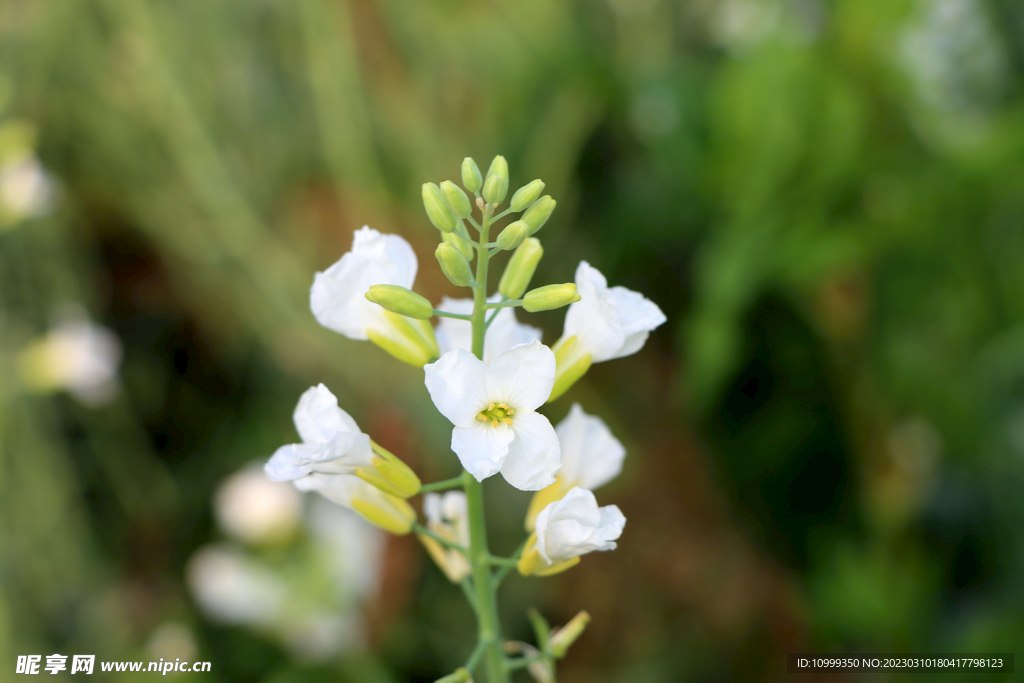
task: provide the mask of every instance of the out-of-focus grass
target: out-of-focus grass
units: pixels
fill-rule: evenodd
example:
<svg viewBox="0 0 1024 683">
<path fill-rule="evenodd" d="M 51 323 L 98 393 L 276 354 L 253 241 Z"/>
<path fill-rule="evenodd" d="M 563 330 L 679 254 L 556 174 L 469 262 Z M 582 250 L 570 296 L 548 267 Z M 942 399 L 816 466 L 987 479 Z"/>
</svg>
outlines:
<svg viewBox="0 0 1024 683">
<path fill-rule="evenodd" d="M 783 677 L 784 652 L 797 650 L 1012 651 L 1021 641 L 1021 379 L 1024 375 L 1024 173 L 1024 15 L 1006 0 L 771 2 L 767 0 L 529 2 L 145 2 L 94 0 L 7 4 L 0 12 L 0 65 L 13 93 L 1 116 L 35 124 L 38 155 L 62 188 L 55 212 L 0 231 L 0 466 L 0 660 L 8 667 L 19 653 L 95 652 L 100 659 L 142 659 L 151 633 L 168 620 L 190 625 L 216 680 L 287 680 L 293 676 L 428 681 L 462 661 L 472 627 L 460 597 L 404 538 L 389 546 L 386 587 L 368 607 L 372 655 L 309 669 L 249 632 L 206 624 L 191 605 L 181 578 L 188 554 L 213 537 L 209 499 L 220 478 L 295 438 L 288 418 L 298 394 L 311 383 L 326 382 L 364 427 L 434 480 L 453 471 L 444 424 L 429 404 L 419 372 L 315 325 L 306 299 L 313 272 L 335 262 L 363 223 L 408 237 L 422 260 L 417 289 L 434 300 L 451 290 L 431 264 L 436 235 L 419 208 L 419 183 L 455 176 L 462 156 L 507 155 L 515 184 L 543 177 L 560 207 L 541 235 L 547 252 L 537 280 L 567 282 L 580 258 L 658 302 L 670 318 L 639 356 L 598 366 L 548 413 L 558 421 L 574 399 L 606 419 L 630 450 L 625 473 L 600 496 L 621 506 L 630 520 L 618 552 L 588 559 L 567 576 L 540 582 L 511 579 L 502 596 L 509 635 L 526 639 L 525 606 L 540 603 L 558 623 L 585 607 L 595 620 L 563 667 L 566 681 L 771 680 Z M 117 330 L 125 345 L 121 397 L 105 408 L 88 409 L 65 397 L 28 396 L 14 379 L 17 354 L 68 300 Z M 526 498 L 493 482 L 498 549 L 514 544 Z M 562 313 L 531 316 L 554 342 Z"/>
</svg>

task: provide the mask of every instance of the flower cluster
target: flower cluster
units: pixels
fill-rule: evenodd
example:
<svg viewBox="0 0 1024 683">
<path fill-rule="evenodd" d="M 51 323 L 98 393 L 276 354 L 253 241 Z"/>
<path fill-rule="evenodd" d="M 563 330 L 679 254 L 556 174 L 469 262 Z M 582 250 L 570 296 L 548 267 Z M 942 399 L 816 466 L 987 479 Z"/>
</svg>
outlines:
<svg viewBox="0 0 1024 683">
<path fill-rule="evenodd" d="M 665 318 L 656 304 L 626 287 L 609 287 L 604 275 L 584 261 L 577 266 L 574 282 L 528 289 L 544 249 L 535 236 L 557 206 L 538 179 L 515 191 L 506 210 L 498 212 L 508 192 L 508 166 L 499 155 L 484 176 L 471 158 L 462 163 L 462 182 L 475 201 L 453 181 L 424 184 L 422 194 L 427 216 L 442 234 L 434 256 L 450 283 L 470 289 L 471 298 L 443 298 L 437 307 L 413 289 L 419 263 L 407 240 L 365 227 L 355 233 L 351 251 L 314 279 L 310 302 L 314 316 L 324 326 L 356 341 L 370 341 L 400 360 L 423 369 L 426 388 L 437 410 L 453 424 L 450 446 L 465 471 L 459 478 L 424 486 L 408 466 L 369 438 L 323 384 L 309 389 L 300 398 L 293 417 L 301 442 L 280 447 L 264 468 L 273 481 L 290 481 L 301 491 L 315 491 L 395 534 L 415 531 L 445 575 L 468 590 L 481 625 L 481 642 L 467 666 L 443 680 L 465 680 L 483 657 L 491 682 L 507 681 L 509 664 L 497 640 L 497 618 L 492 607 L 497 584 L 512 566 L 525 576 L 546 576 L 571 567 L 586 553 L 614 549 L 626 520 L 617 506 L 599 506 L 593 492 L 621 471 L 625 449 L 602 420 L 575 403 L 556 429 L 541 410 L 582 378 L 592 364 L 635 354 Z M 496 558 L 487 551 L 480 481 L 499 473 L 516 489 L 535 492 L 525 523 L 529 536 L 513 558 Z M 535 312 L 567 307 L 563 332 L 552 348 L 544 345 L 542 330 L 519 322 L 513 309 Z M 555 642 L 539 632 L 540 658 L 551 668 L 586 622 L 582 617 Z M 501 251 L 512 251 L 495 293 L 487 293 L 489 261 Z M 424 526 L 407 499 L 423 491 Z M 492 237 L 499 220 L 514 212 L 520 215 Z"/>
</svg>

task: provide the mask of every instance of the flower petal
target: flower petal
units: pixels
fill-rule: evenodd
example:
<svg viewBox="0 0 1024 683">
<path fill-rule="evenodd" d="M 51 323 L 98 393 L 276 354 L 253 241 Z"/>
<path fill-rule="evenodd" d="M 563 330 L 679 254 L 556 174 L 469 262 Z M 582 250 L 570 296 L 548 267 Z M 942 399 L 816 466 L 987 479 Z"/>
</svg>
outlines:
<svg viewBox="0 0 1024 683">
<path fill-rule="evenodd" d="M 556 428 L 561 450 L 562 468 L 559 472 L 559 479 L 569 487 L 576 486 L 591 490 L 598 488 L 614 478 L 621 472 L 625 449 L 619 440 L 615 438 L 601 418 L 585 413 L 578 403 L 574 403 L 568 415 Z"/>
<path fill-rule="evenodd" d="M 265 472 L 269 478 L 275 481 L 284 481 L 293 480 L 311 473 L 334 474 L 352 474 L 358 467 L 370 465 L 372 461 L 372 451 L 368 435 L 357 432 L 338 432 L 331 440 L 320 444 L 293 444 L 284 446 L 278 449 L 265 466 Z"/>
<path fill-rule="evenodd" d="M 458 457 L 464 468 L 479 481 L 491 476 L 499 471 L 509 451 L 509 445 L 515 437 L 513 429 L 503 423 L 495 427 L 490 424 L 475 419 L 470 425 L 465 427 L 457 426 L 453 429 L 451 447 Z"/>
<path fill-rule="evenodd" d="M 536 522 L 537 548 L 543 558 L 550 564 L 555 564 L 589 552 L 612 550 L 617 546 L 615 542 L 621 534 L 626 520 L 617 506 L 606 506 L 599 509 L 593 493 L 576 486 L 560 500 L 550 504 L 538 515 Z"/>
<path fill-rule="evenodd" d="M 655 329 L 666 322 L 666 317 L 657 305 L 639 293 L 617 285 L 609 290 L 609 297 L 614 307 L 624 333 L 626 337 L 621 347 L 610 359 L 628 356 L 640 350 L 648 337 L 650 331 Z"/>
<path fill-rule="evenodd" d="M 515 438 L 509 446 L 508 453 L 501 468 L 502 475 L 513 486 L 524 491 L 537 491 L 555 482 L 555 474 L 562 466 L 559 441 L 554 429 L 546 417 L 538 413 L 530 411 L 522 413 L 517 412 L 513 419 L 512 430 L 515 434 Z"/>
<path fill-rule="evenodd" d="M 554 383 L 556 364 L 553 352 L 536 339 L 529 343 L 517 346 L 498 355 L 487 373 L 487 396 L 490 401 L 506 403 L 518 412 L 532 411 L 546 402 L 551 393 Z"/>
<path fill-rule="evenodd" d="M 500 310 L 486 332 L 483 360 L 490 365 L 497 355 L 517 345 L 540 339 L 542 333 L 540 329 L 518 322 L 512 308 L 507 307 Z M 436 331 L 438 343 L 443 353 L 456 348 L 462 348 L 471 352 L 472 338 L 472 327 L 470 321 L 441 317 Z M 444 296 L 438 308 L 452 313 L 469 314 L 473 312 L 473 299 L 452 299 Z M 487 300 L 491 303 L 500 302 L 500 295 L 495 294 Z"/>
<path fill-rule="evenodd" d="M 392 234 L 384 234 L 365 226 L 354 233 L 352 252 L 365 257 L 383 270 L 387 277 L 387 281 L 373 284 L 392 284 L 411 289 L 418 269 L 418 262 L 414 251 L 409 243 L 402 237 Z"/>
<path fill-rule="evenodd" d="M 301 491 L 316 491 L 328 499 L 340 505 L 352 508 L 352 498 L 357 497 L 364 499 L 375 500 L 386 495 L 377 488 L 355 476 L 347 475 L 331 475 L 314 473 L 298 479 L 293 482 L 294 486 Z"/>
<path fill-rule="evenodd" d="M 424 366 L 426 387 L 435 405 L 442 414 L 458 427 L 467 427 L 474 422 L 478 413 L 486 407 L 489 401 L 486 389 L 487 365 L 468 352 L 462 349 L 455 349 L 443 355 L 438 361 Z"/>
<path fill-rule="evenodd" d="M 610 359 L 622 346 L 625 340 L 625 336 L 612 303 L 609 299 L 606 279 L 598 270 L 592 267 L 586 261 L 581 261 L 576 271 L 575 281 L 581 300 L 570 305 L 566 314 L 563 337 L 577 336 L 580 353 L 590 352 L 593 362 L 599 362 Z"/>
<path fill-rule="evenodd" d="M 322 383 L 315 387 L 312 387 L 302 394 L 293 415 L 294 422 L 302 441 L 306 443 L 320 443 L 328 441 L 339 431 L 354 432 L 358 433 L 361 431 L 350 415 L 338 406 L 337 398 Z"/>
</svg>

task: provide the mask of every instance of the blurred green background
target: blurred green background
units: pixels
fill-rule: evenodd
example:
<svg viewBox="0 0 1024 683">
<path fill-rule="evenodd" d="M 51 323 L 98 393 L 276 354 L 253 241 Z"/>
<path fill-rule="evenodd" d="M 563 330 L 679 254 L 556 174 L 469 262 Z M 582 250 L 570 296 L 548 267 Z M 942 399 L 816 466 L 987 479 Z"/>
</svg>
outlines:
<svg viewBox="0 0 1024 683">
<path fill-rule="evenodd" d="M 362 224 L 407 237 L 421 260 L 417 289 L 435 301 L 454 292 L 432 262 L 437 235 L 421 211 L 419 184 L 456 177 L 463 156 L 509 158 L 513 188 L 539 176 L 560 205 L 540 235 L 546 251 L 536 283 L 569 281 L 580 258 L 657 302 L 669 318 L 638 355 L 597 366 L 546 413 L 557 423 L 575 399 L 606 420 L 628 449 L 625 472 L 597 496 L 622 508 L 629 521 L 617 552 L 590 556 L 575 570 L 547 580 L 508 579 L 501 595 L 506 635 L 529 640 L 525 608 L 539 605 L 556 624 L 587 608 L 594 621 L 559 669 L 562 682 L 786 681 L 785 653 L 797 651 L 1024 652 L 1024 15 L 1017 0 L 380 0 L 48 0 L 6 0 L 0 7 L 0 652 L 5 681 L 19 654 L 94 653 L 98 660 L 153 659 L 178 652 L 213 662 L 210 674 L 178 674 L 195 681 L 432 681 L 462 663 L 473 643 L 471 612 L 411 537 L 380 539 L 374 580 L 346 605 L 362 634 L 336 654 L 303 657 L 272 629 L 219 622 L 197 607 L 185 579 L 190 556 L 208 543 L 228 544 L 211 502 L 223 479 L 295 438 L 290 414 L 301 391 L 322 380 L 367 431 L 432 481 L 455 471 L 445 423 L 429 403 L 420 371 L 316 325 L 307 305 L 312 276 L 338 259 Z M 113 389 L 99 399 L 37 390 L 25 352 L 71 304 L 117 334 L 124 351 Z M 489 521 L 499 552 L 514 548 L 529 496 L 491 479 Z M 307 537 L 281 547 L 238 550 L 282 571 L 301 562 Z M 557 340 L 563 313 L 519 316 Z M 316 582 L 301 580 L 310 601 L 323 599 Z M 820 680 L 904 680 L 831 675 Z M 97 681 L 148 677 L 96 673 Z"/>
</svg>

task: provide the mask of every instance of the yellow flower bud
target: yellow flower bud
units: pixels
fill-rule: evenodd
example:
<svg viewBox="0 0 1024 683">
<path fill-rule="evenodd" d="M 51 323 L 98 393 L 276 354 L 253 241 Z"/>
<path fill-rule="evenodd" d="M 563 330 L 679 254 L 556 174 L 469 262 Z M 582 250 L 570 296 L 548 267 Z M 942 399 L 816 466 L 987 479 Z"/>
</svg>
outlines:
<svg viewBox="0 0 1024 683">
<path fill-rule="evenodd" d="M 558 203 L 547 194 L 531 205 L 529 209 L 523 214 L 522 218 L 530 227 L 529 234 L 533 235 L 546 223 Z"/>
<path fill-rule="evenodd" d="M 435 256 L 443 273 L 455 286 L 466 287 L 472 280 L 472 274 L 469 262 L 466 258 L 455 246 L 447 242 L 441 242 L 435 251 Z"/>
<path fill-rule="evenodd" d="M 440 354 L 433 328 L 427 320 L 411 319 L 399 314 L 386 310 L 385 314 L 393 327 L 393 334 L 387 336 L 372 330 L 366 331 L 370 341 L 401 361 L 420 367 L 437 359 Z"/>
<path fill-rule="evenodd" d="M 398 457 L 371 441 L 371 446 L 375 454 L 372 459 L 372 466 L 363 466 L 356 469 L 356 475 L 360 478 L 375 486 L 386 493 L 396 497 L 405 499 L 417 494 L 421 487 L 421 482 L 414 472 L 402 461 Z"/>
<path fill-rule="evenodd" d="M 371 286 L 365 295 L 366 299 L 381 306 L 389 311 L 412 318 L 424 320 L 433 316 L 433 305 L 425 298 L 401 286 L 384 284 Z"/>
<path fill-rule="evenodd" d="M 507 162 L 504 157 L 499 155 L 494 158 L 486 176 L 483 189 L 483 197 L 486 202 L 496 204 L 501 202 L 505 197 L 508 191 L 509 175 Z"/>
<path fill-rule="evenodd" d="M 552 654 L 558 658 L 564 657 L 567 652 L 569 647 L 576 641 L 586 628 L 591 619 L 590 615 L 585 611 L 581 611 L 564 626 L 552 635 L 549 642 L 549 648 Z"/>
<path fill-rule="evenodd" d="M 443 232 L 447 233 L 453 230 L 456 224 L 456 219 L 448 208 L 437 185 L 433 183 L 424 183 L 422 187 L 422 197 L 425 209 L 428 216 L 433 225 Z"/>
<path fill-rule="evenodd" d="M 482 188 L 482 178 L 480 170 L 474 160 L 470 157 L 467 157 L 463 160 L 461 169 L 463 185 L 471 192 L 476 193 Z"/>
<path fill-rule="evenodd" d="M 505 297 L 511 300 L 515 300 L 522 297 L 532 278 L 543 252 L 540 242 L 535 238 L 528 238 L 517 248 L 507 265 L 499 283 L 499 292 Z"/>
<path fill-rule="evenodd" d="M 532 205 L 538 199 L 546 184 L 538 178 L 516 191 L 510 202 L 510 207 L 512 211 L 517 212 L 523 211 Z"/>
<path fill-rule="evenodd" d="M 507 225 L 499 235 L 496 241 L 498 248 L 504 250 L 509 250 L 518 248 L 528 236 L 528 226 L 522 221 L 517 221 Z"/>
<path fill-rule="evenodd" d="M 529 312 L 536 312 L 556 309 L 580 300 L 575 283 L 566 283 L 544 286 L 527 292 L 523 299 L 523 308 Z"/>
<path fill-rule="evenodd" d="M 556 360 L 556 373 L 554 386 L 548 402 L 556 400 L 587 372 L 592 363 L 592 357 L 590 353 L 578 354 L 576 347 L 578 340 L 575 335 L 558 341 L 553 348 Z"/>
<path fill-rule="evenodd" d="M 352 508 L 370 522 L 396 535 L 403 535 L 409 533 L 416 518 L 416 512 L 405 500 L 386 494 L 381 493 L 380 497 L 364 498 L 357 495 L 352 498 Z"/>
<path fill-rule="evenodd" d="M 464 191 L 451 181 L 447 180 L 441 183 L 440 188 L 442 195 L 447 203 L 453 214 L 462 218 L 466 218 L 470 216 L 472 212 L 472 208 L 468 197 Z"/>
</svg>

